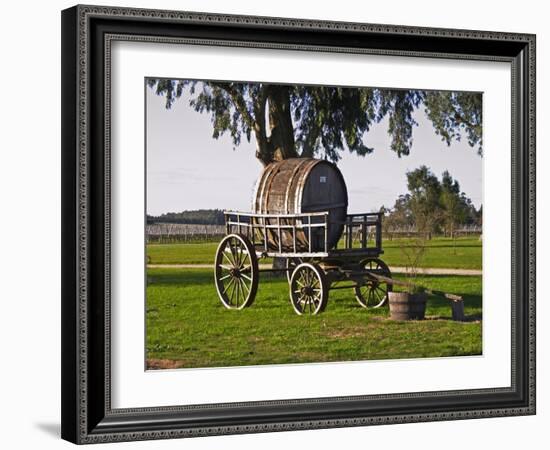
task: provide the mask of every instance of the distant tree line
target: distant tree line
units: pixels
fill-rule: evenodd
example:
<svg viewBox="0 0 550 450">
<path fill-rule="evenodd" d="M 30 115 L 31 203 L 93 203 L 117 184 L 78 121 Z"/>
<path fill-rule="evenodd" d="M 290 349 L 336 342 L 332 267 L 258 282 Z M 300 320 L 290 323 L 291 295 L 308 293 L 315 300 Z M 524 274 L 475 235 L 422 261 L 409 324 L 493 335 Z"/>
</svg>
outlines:
<svg viewBox="0 0 550 450">
<path fill-rule="evenodd" d="M 413 229 L 429 239 L 435 234 L 442 234 L 454 238 L 458 228 L 462 226 L 482 226 L 482 206 L 477 210 L 471 200 L 460 189 L 459 181 L 453 179 L 448 171 L 443 172 L 441 180 L 425 166 L 406 173 L 408 193 L 400 195 L 391 209 L 382 206 L 381 211 L 385 216 L 383 224 L 385 232 L 389 233 L 393 230 Z"/>
<path fill-rule="evenodd" d="M 454 239 L 457 229 L 466 226 L 482 226 L 482 205 L 478 209 L 460 188 L 459 182 L 451 176 L 448 171 L 443 172 L 440 180 L 426 165 L 406 173 L 408 192 L 399 196 L 396 200 L 392 208 L 380 207 L 385 217 L 383 223 L 384 231 L 387 236 L 397 230 L 413 230 L 424 235 L 428 240 L 434 235 L 444 234 Z M 147 215 L 147 224 L 165 223 L 182 224 L 217 225 L 225 225 L 223 210 L 217 209 L 200 209 L 177 212 L 171 212 L 156 216 Z"/>
<path fill-rule="evenodd" d="M 192 224 L 213 225 L 224 225 L 224 217 L 223 210 L 215 209 L 201 209 L 197 210 L 193 210 L 178 212 L 170 212 L 157 216 L 147 215 L 147 224 L 162 223 Z"/>
</svg>

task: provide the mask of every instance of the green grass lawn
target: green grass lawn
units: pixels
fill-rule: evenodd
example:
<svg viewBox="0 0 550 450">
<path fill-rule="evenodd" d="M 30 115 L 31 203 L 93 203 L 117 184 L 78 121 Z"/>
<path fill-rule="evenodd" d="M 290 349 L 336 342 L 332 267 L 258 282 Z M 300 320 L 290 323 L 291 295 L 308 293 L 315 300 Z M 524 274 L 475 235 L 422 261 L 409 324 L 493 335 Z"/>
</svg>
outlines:
<svg viewBox="0 0 550 450">
<path fill-rule="evenodd" d="M 326 311 L 316 316 L 297 316 L 288 300 L 288 286 L 285 278 L 261 277 L 256 301 L 251 307 L 241 311 L 228 310 L 223 307 L 216 294 L 212 271 L 208 269 L 163 269 L 148 269 L 147 305 L 146 312 L 148 368 L 156 368 L 240 366 L 247 365 L 433 357 L 481 354 L 481 298 L 482 292 L 481 277 L 451 276 L 421 276 L 417 281 L 430 288 L 459 294 L 464 297 L 467 322 L 462 323 L 450 321 L 451 311 L 447 300 L 432 296 L 428 298 L 427 320 L 406 322 L 389 321 L 387 307 L 374 310 L 365 310 L 358 305 L 351 289 L 331 291 Z M 154 262 L 211 262 L 216 244 L 187 244 L 188 252 L 181 251 L 178 246 L 152 246 L 148 248 Z M 438 252 L 443 248 L 434 246 L 433 251 Z"/>
<path fill-rule="evenodd" d="M 213 243 L 195 243 L 173 244 L 148 244 L 147 249 L 148 263 L 153 264 L 214 264 L 215 253 L 218 245 L 218 241 Z"/>
<path fill-rule="evenodd" d="M 428 242 L 428 247 L 424 256 L 420 264 L 421 267 L 446 268 L 475 269 L 482 269 L 482 241 L 477 238 L 466 237 L 453 240 L 449 238 L 435 238 Z M 405 266 L 407 261 L 399 247 L 407 242 L 402 239 L 397 239 L 391 241 L 387 240 L 383 242 L 384 255 L 381 256 L 389 265 L 400 266 Z"/>
<path fill-rule="evenodd" d="M 420 267 L 481 269 L 482 259 L 482 242 L 477 238 L 466 237 L 453 240 L 449 238 L 435 238 L 428 242 L 428 248 Z M 196 244 L 151 244 L 147 246 L 147 252 L 150 264 L 213 264 L 217 243 L 198 243 Z M 406 266 L 406 259 L 399 247 L 407 241 L 403 239 L 395 239 L 391 241 L 385 240 L 383 244 L 384 254 L 380 257 L 391 266 Z"/>
</svg>

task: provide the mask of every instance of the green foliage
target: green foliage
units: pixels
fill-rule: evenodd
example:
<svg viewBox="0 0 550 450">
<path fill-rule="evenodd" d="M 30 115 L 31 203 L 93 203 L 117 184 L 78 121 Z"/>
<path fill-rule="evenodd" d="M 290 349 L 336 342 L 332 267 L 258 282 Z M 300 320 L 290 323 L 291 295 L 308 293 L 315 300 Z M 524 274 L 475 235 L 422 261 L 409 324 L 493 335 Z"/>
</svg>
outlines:
<svg viewBox="0 0 550 450">
<path fill-rule="evenodd" d="M 389 118 L 389 122 L 388 133 L 391 137 L 391 149 L 399 155 L 408 155 L 412 144 L 412 128 L 417 124 L 412 117 L 414 110 L 418 108 L 423 101 L 426 95 L 425 91 L 411 90 L 388 90 L 376 89 L 380 97 L 380 105 L 377 116 L 378 121 L 382 120 L 387 114 Z"/>
<path fill-rule="evenodd" d="M 411 293 L 414 294 L 421 294 L 426 292 L 427 290 L 427 288 L 423 286 L 415 285 L 411 288 Z"/>
<path fill-rule="evenodd" d="M 417 125 L 413 117 L 414 111 L 424 105 L 426 113 L 433 124 L 436 132 L 448 144 L 466 134 L 470 145 L 477 146 L 481 156 L 481 93 L 463 93 L 371 88 L 349 88 L 324 86 L 184 80 L 148 79 L 147 84 L 157 94 L 166 97 L 166 107 L 170 108 L 187 88 L 190 95 L 189 105 L 198 112 L 210 114 L 214 139 L 229 133 L 234 146 L 238 146 L 244 137 L 249 143 L 254 134 L 257 148 L 256 155 L 265 165 L 274 160 L 300 156 L 305 157 L 323 157 L 335 162 L 339 161 L 341 152 L 347 150 L 362 156 L 370 153 L 374 150 L 364 144 L 364 137 L 372 125 L 388 117 L 388 132 L 391 137 L 391 148 L 399 157 L 409 154 L 413 141 L 413 127 Z"/>
<path fill-rule="evenodd" d="M 454 140 L 460 141 L 462 133 L 466 134 L 469 145 L 473 147 L 477 146 L 479 155 L 482 155 L 482 93 L 458 92 L 428 91 L 423 99 L 426 107 L 426 113 L 433 125 L 437 134 L 449 145 Z"/>
<path fill-rule="evenodd" d="M 414 226 L 414 219 L 410 207 L 410 194 L 404 194 L 399 196 L 394 205 L 393 209 L 382 207 L 381 210 L 385 216 L 382 222 L 382 224 L 384 235 L 390 235 L 391 231 L 397 229 L 412 229 Z"/>
<path fill-rule="evenodd" d="M 430 236 L 437 231 L 441 219 L 442 207 L 440 201 L 442 189 L 439 181 L 425 165 L 406 174 L 407 178 L 407 186 L 410 192 L 410 201 L 409 206 L 418 232 Z"/>
<path fill-rule="evenodd" d="M 426 166 L 422 166 L 417 169 L 406 173 L 409 193 L 399 196 L 392 210 L 384 208 L 385 218 L 383 223 L 387 234 L 393 229 L 408 229 L 413 228 L 430 239 L 433 233 L 438 233 L 443 229 L 446 235 L 453 237 L 456 227 L 462 224 L 481 225 L 482 219 L 482 212 L 481 208 L 477 211 L 469 198 L 460 190 L 460 186 L 457 180 L 453 179 L 449 172 L 445 171 L 442 175 L 441 182 Z"/>
<path fill-rule="evenodd" d="M 347 147 L 350 151 L 362 156 L 374 150 L 366 146 L 363 141 L 363 136 L 369 129 L 373 122 L 379 120 L 375 113 L 379 99 L 379 92 L 369 89 L 355 89 L 335 87 L 315 86 L 296 86 L 291 91 L 291 101 L 297 149 L 301 156 L 312 156 L 321 155 L 335 162 L 340 159 L 339 152 Z"/>
<path fill-rule="evenodd" d="M 465 223 L 470 211 L 475 210 L 470 199 L 466 197 L 464 193 L 460 192 L 460 187 L 457 180 L 453 180 L 448 171 L 443 172 L 441 187 L 441 196 L 440 200 L 442 209 L 442 222 L 448 234 L 453 238 L 456 225 L 463 223 Z"/>
</svg>

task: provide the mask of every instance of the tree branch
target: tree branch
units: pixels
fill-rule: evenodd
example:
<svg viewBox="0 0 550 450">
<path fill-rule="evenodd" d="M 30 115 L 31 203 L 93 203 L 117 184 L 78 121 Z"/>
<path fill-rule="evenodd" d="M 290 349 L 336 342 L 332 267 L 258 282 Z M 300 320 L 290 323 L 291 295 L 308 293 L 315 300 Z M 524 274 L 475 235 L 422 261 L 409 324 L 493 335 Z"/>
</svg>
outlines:
<svg viewBox="0 0 550 450">
<path fill-rule="evenodd" d="M 248 126 L 252 129 L 254 129 L 255 122 L 254 117 L 251 116 L 246 106 L 246 103 L 243 97 L 231 84 L 227 83 L 218 83 L 212 82 L 211 85 L 219 88 L 223 90 L 228 93 L 232 100 L 235 107 L 239 112 Z"/>
</svg>

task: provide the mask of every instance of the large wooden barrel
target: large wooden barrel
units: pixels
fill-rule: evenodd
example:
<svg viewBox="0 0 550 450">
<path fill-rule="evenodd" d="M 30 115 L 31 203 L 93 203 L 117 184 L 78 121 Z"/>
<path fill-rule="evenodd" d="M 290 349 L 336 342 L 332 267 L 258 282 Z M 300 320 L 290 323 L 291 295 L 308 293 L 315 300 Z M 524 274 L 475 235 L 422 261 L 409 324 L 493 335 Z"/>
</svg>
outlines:
<svg viewBox="0 0 550 450">
<path fill-rule="evenodd" d="M 348 199 L 346 185 L 343 177 L 337 166 L 327 161 L 309 158 L 292 158 L 268 164 L 257 181 L 253 202 L 253 209 L 254 213 L 271 214 L 295 214 L 326 211 L 329 213 L 329 225 L 327 235 L 328 249 L 334 248 L 343 233 L 343 223 L 347 214 Z M 324 229 L 313 229 L 311 240 L 311 251 L 324 251 Z M 304 252 L 310 249 L 309 234 L 306 228 L 297 232 L 297 251 Z M 282 237 L 282 245 L 287 251 L 294 246 L 291 232 L 286 231 Z M 279 248 L 279 242 L 277 233 L 271 231 L 268 238 L 270 248 Z M 323 218 L 316 218 L 313 222 L 324 222 Z M 276 224 L 272 219 L 271 223 Z"/>
</svg>

